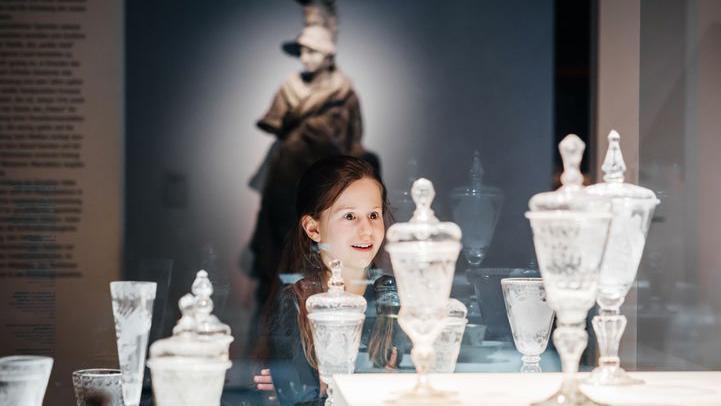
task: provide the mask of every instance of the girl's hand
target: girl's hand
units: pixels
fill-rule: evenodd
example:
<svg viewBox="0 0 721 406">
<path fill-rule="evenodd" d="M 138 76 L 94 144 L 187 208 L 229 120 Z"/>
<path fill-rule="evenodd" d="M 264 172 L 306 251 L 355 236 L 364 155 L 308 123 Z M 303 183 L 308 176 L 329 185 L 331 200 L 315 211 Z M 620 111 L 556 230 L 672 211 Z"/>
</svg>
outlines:
<svg viewBox="0 0 721 406">
<path fill-rule="evenodd" d="M 385 369 L 389 370 L 393 370 L 397 368 L 397 366 L 398 352 L 397 347 L 393 346 L 390 357 L 385 367 Z"/>
<path fill-rule="evenodd" d="M 256 385 L 256 390 L 267 391 L 274 391 L 274 386 L 272 381 L 272 377 L 269 369 L 261 369 L 260 375 L 255 375 L 253 380 Z"/>
</svg>

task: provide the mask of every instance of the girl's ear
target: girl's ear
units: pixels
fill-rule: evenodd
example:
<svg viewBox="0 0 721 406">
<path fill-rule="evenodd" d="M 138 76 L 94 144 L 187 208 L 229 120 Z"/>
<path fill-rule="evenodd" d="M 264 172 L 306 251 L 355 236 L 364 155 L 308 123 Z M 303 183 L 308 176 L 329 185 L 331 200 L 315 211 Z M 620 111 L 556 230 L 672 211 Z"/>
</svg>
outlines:
<svg viewBox="0 0 721 406">
<path fill-rule="evenodd" d="M 320 242 L 321 238 L 319 229 L 319 225 L 317 221 L 313 217 L 309 215 L 304 215 L 301 220 L 301 225 L 307 236 L 312 240 L 316 242 Z"/>
</svg>

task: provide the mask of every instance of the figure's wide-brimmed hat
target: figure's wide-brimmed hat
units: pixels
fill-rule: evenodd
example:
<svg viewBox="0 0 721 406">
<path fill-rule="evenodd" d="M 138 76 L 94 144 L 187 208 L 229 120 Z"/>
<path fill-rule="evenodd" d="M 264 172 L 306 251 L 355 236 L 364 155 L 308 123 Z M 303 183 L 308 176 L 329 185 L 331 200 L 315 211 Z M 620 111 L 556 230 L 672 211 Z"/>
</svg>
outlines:
<svg viewBox="0 0 721 406">
<path fill-rule="evenodd" d="M 311 25 L 305 27 L 295 40 L 283 43 L 282 46 L 283 51 L 290 55 L 298 57 L 300 53 L 301 46 L 304 46 L 327 55 L 335 55 L 336 49 L 331 32 L 327 29 L 318 25 Z"/>
</svg>

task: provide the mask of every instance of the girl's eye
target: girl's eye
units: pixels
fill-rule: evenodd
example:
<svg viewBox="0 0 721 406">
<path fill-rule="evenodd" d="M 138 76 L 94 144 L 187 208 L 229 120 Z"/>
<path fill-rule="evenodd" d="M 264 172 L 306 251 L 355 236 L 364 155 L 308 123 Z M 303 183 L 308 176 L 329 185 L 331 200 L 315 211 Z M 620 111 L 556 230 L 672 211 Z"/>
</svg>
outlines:
<svg viewBox="0 0 721 406">
<path fill-rule="evenodd" d="M 376 220 L 380 218 L 380 214 L 377 212 L 372 212 L 371 214 L 370 212 L 369 218 L 372 220 Z"/>
<path fill-rule="evenodd" d="M 347 213 L 344 215 L 344 219 L 349 220 L 353 220 L 355 219 L 355 215 L 352 213 Z"/>
</svg>

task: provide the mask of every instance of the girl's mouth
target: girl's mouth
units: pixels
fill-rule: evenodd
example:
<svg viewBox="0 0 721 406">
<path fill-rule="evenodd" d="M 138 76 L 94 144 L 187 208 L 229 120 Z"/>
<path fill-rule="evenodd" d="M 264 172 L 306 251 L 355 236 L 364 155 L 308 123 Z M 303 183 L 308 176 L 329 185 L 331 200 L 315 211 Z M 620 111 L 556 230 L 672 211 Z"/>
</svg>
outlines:
<svg viewBox="0 0 721 406">
<path fill-rule="evenodd" d="M 364 244 L 353 244 L 352 247 L 357 250 L 362 251 L 369 251 L 372 249 L 373 245 L 372 243 L 366 243 Z"/>
</svg>

